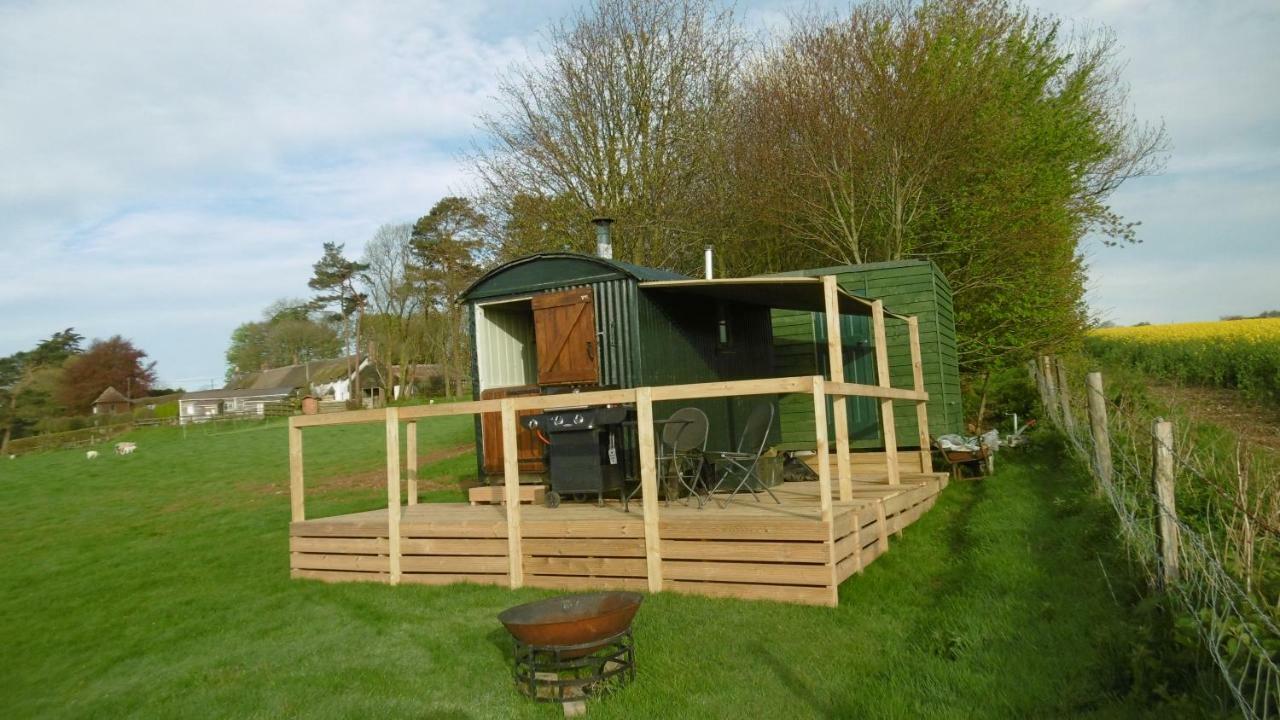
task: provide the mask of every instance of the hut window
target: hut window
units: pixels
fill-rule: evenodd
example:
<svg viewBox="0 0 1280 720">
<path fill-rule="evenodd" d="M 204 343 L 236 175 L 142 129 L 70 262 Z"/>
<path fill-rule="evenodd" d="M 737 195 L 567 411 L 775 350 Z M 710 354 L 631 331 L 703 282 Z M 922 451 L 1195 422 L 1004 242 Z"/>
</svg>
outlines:
<svg viewBox="0 0 1280 720">
<path fill-rule="evenodd" d="M 717 350 L 727 350 L 731 347 L 732 341 L 731 329 L 727 313 L 725 307 L 722 303 L 717 303 Z"/>
</svg>

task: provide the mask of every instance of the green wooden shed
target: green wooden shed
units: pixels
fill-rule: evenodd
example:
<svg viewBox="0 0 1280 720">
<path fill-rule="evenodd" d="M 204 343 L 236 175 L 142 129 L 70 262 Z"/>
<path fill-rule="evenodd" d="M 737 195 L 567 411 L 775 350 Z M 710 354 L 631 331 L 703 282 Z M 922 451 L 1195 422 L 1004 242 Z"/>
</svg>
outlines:
<svg viewBox="0 0 1280 720">
<path fill-rule="evenodd" d="M 946 278 L 930 260 L 913 260 L 809 269 L 780 274 L 784 276 L 811 276 L 836 275 L 843 291 L 871 300 L 880 299 L 897 314 L 918 316 L 925 387 L 929 394 L 928 409 L 931 436 L 962 431 L 963 424 L 952 293 Z M 774 374 L 780 376 L 820 374 L 829 377 L 824 314 L 789 310 L 772 311 Z M 846 381 L 873 385 L 876 381 L 870 319 L 866 317 L 842 315 L 841 319 Z M 780 403 L 782 449 L 811 449 L 814 445 L 813 413 L 806 398 L 791 397 Z M 913 379 L 906 323 L 887 317 L 886 332 L 892 386 L 910 389 Z M 881 445 L 876 401 L 870 398 L 851 398 L 847 404 L 852 447 L 871 448 Z M 911 403 L 895 402 L 895 424 L 900 447 L 919 447 L 919 436 Z"/>
<path fill-rule="evenodd" d="M 774 311 L 781 309 L 810 313 L 824 307 L 822 283 L 817 278 L 785 277 L 698 279 L 596 256 L 552 251 L 519 258 L 490 270 L 461 295 L 467 306 L 473 340 L 472 364 L 473 390 L 477 399 L 610 387 L 624 388 L 777 377 L 778 366 L 774 361 Z M 755 396 L 655 403 L 658 418 L 688 404 L 701 408 L 710 420 L 709 449 L 733 450 L 751 408 L 766 398 Z M 481 474 L 499 474 L 502 468 L 501 430 L 496 413 L 477 421 Z M 521 470 L 541 473 L 541 447 L 525 430 L 518 441 Z M 844 291 L 836 301 L 846 322 L 866 321 L 869 304 Z M 778 446 L 785 428 L 780 411 L 771 433 L 771 445 Z M 811 369 L 793 374 L 817 374 Z"/>
<path fill-rule="evenodd" d="M 523 257 L 492 269 L 462 294 L 468 308 L 473 345 L 472 362 L 473 392 L 478 400 L 568 389 L 622 388 L 770 377 L 772 371 L 770 306 L 728 292 L 715 297 L 696 287 L 699 281 L 671 272 L 584 254 L 551 251 Z M 710 419 L 709 448 L 731 449 L 756 398 L 720 398 L 654 405 L 659 418 L 685 404 L 701 407 Z M 501 430 L 496 416 L 479 420 L 477 432 L 482 475 L 501 473 Z M 541 472 L 541 448 L 523 431 L 519 443 L 521 468 L 528 472 Z M 661 281 L 689 281 L 696 286 L 663 286 Z"/>
</svg>

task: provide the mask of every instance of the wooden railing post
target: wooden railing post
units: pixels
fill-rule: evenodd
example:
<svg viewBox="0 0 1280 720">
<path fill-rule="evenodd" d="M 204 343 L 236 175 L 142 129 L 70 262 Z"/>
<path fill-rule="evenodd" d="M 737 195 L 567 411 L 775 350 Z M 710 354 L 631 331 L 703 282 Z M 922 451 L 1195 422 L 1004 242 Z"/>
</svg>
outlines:
<svg viewBox="0 0 1280 720">
<path fill-rule="evenodd" d="M 917 425 L 920 447 L 920 465 L 923 473 L 932 473 L 932 453 L 927 404 L 927 400 L 917 400 L 915 404 L 916 408 Z M 920 342 L 918 317 L 913 315 L 907 318 L 913 377 L 913 389 L 918 392 L 924 392 L 925 388 Z"/>
<path fill-rule="evenodd" d="M 1157 513 L 1159 548 L 1161 559 L 1161 579 L 1165 587 L 1175 583 L 1179 580 L 1179 531 L 1177 521 L 1174 484 L 1173 430 L 1171 422 L 1158 418 L 1153 424 L 1153 476 Z"/>
<path fill-rule="evenodd" d="M 302 428 L 295 425 L 295 417 L 290 417 L 288 428 L 289 454 L 290 488 L 291 522 L 301 522 L 305 520 L 304 468 L 303 459 L 303 445 Z"/>
<path fill-rule="evenodd" d="M 1102 374 L 1095 371 L 1087 374 L 1087 403 L 1089 420 L 1094 449 L 1094 457 L 1099 479 L 1099 487 L 1110 494 L 1114 470 L 1112 461 L 1107 411 Z"/>
<path fill-rule="evenodd" d="M 409 421 L 405 423 L 406 437 L 406 469 L 407 505 L 418 505 L 418 470 L 417 421 Z"/>
<path fill-rule="evenodd" d="M 660 592 L 663 587 L 656 454 L 655 437 L 653 423 L 652 390 L 649 386 L 636 389 L 636 406 L 637 440 L 639 453 L 643 519 L 648 587 L 650 592 Z"/>
<path fill-rule="evenodd" d="M 399 584 L 401 578 L 400 559 L 400 529 L 401 515 L 400 478 L 400 453 L 398 408 L 393 407 L 386 409 L 386 468 L 387 490 L 389 582 L 393 585 Z"/>
<path fill-rule="evenodd" d="M 889 485 L 899 484 L 900 476 L 897 449 L 896 426 L 892 399 L 884 398 L 879 401 L 888 480 Z M 884 388 L 891 387 L 883 304 L 883 300 L 875 300 L 872 304 L 872 316 L 874 336 L 876 368 L 878 385 Z"/>
<path fill-rule="evenodd" d="M 1066 365 L 1060 357 L 1054 357 L 1054 361 L 1056 380 L 1056 390 L 1058 395 L 1059 407 L 1063 428 L 1068 434 L 1074 436 L 1076 428 L 1070 402 L 1070 389 Z"/>
<path fill-rule="evenodd" d="M 519 485 L 519 470 L 518 445 L 515 404 L 512 399 L 508 398 L 501 401 L 501 418 L 503 434 L 504 493 L 507 525 L 507 535 L 509 584 L 512 589 L 523 587 L 523 562 L 521 508 Z"/>
<path fill-rule="evenodd" d="M 832 608 L 838 604 L 838 577 L 834 530 L 834 519 L 829 446 L 826 417 L 826 392 L 824 379 L 821 375 L 813 377 L 812 391 L 815 421 L 816 448 L 818 467 L 820 510 L 820 518 L 826 529 L 827 549 L 827 563 L 829 574 L 830 595 L 827 602 Z M 860 553 L 860 548 L 855 548 L 855 554 Z M 856 517 L 853 525 L 857 525 Z"/>
<path fill-rule="evenodd" d="M 814 376 L 812 393 L 814 409 L 816 444 L 816 454 L 818 470 L 821 518 L 825 522 L 831 522 L 833 515 L 833 505 L 829 445 L 826 418 L 826 403 L 825 380 L 820 376 Z"/>
<path fill-rule="evenodd" d="M 831 381 L 841 383 L 845 381 L 844 369 L 843 346 L 838 299 L 838 288 L 837 277 L 833 275 L 822 276 L 824 292 L 824 301 L 828 356 Z M 835 395 L 833 399 L 834 426 L 839 480 L 840 498 L 842 502 L 852 501 L 852 480 L 850 462 L 847 398 L 843 395 Z"/>
</svg>

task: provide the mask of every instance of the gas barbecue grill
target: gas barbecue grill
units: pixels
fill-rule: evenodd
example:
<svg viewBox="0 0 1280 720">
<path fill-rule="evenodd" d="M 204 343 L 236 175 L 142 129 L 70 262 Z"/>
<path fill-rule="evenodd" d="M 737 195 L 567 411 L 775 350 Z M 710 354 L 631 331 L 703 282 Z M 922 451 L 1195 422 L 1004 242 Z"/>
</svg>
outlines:
<svg viewBox="0 0 1280 720">
<path fill-rule="evenodd" d="M 606 492 L 624 493 L 624 463 L 621 427 L 633 414 L 632 408 L 622 406 L 558 409 L 521 418 L 522 425 L 535 432 L 546 445 L 545 452 L 551 489 L 546 496 L 547 507 L 557 507 L 563 498 L 585 499 L 593 495 L 600 504 Z"/>
</svg>

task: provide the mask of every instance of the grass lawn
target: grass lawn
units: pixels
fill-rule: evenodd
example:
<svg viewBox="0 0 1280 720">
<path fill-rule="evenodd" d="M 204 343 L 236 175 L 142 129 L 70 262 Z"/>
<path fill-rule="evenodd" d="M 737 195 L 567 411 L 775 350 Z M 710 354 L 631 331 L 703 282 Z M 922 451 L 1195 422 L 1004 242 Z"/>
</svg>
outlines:
<svg viewBox="0 0 1280 720">
<path fill-rule="evenodd" d="M 507 606 L 553 593 L 472 586 L 434 587 L 326 584 L 288 579 L 287 449 L 282 424 L 211 433 L 159 429 L 134 433 L 138 454 L 87 461 L 81 451 L 0 460 L 0 541 L 0 633 L 6 650 L 0 697 L 4 717 L 379 717 L 456 718 L 560 717 L 559 708 L 524 701 L 509 681 L 508 640 L 493 616 Z M 695 717 L 841 718 L 846 717 L 1129 717 L 1149 712 L 1145 693 L 1133 693 L 1133 582 L 1116 550 L 1107 517 L 1054 447 L 1004 457 L 996 478 L 953 483 L 930 512 L 868 570 L 844 583 L 838 610 L 663 594 L 647 598 L 636 622 L 638 682 L 591 707 L 592 718 Z M 385 496 L 380 477 L 381 427 L 363 426 L 307 431 L 309 516 L 374 508 Z M 474 472 L 469 418 L 424 424 L 420 442 L 439 487 L 423 492 L 426 500 L 462 499 L 456 480 Z"/>
</svg>

